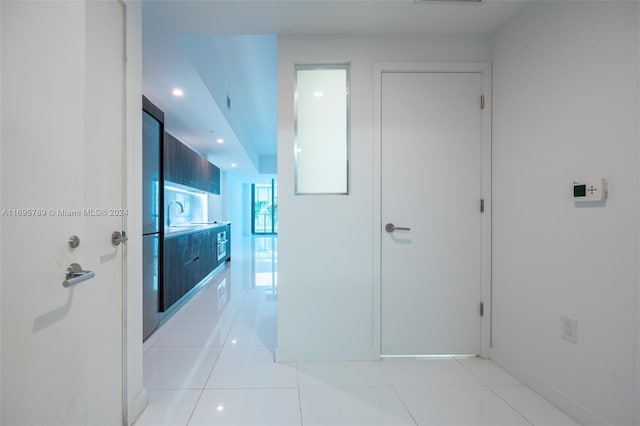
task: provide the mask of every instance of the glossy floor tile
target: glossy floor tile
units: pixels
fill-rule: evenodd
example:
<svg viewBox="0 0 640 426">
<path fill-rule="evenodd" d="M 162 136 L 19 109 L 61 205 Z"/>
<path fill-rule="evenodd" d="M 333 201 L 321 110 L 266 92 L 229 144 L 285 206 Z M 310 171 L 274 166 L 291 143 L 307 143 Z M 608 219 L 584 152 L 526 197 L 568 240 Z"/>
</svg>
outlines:
<svg viewBox="0 0 640 426">
<path fill-rule="evenodd" d="M 187 424 L 193 412 L 201 394 L 200 390 L 149 390 L 149 405 L 141 417 L 136 423 L 137 426 L 162 426 L 185 425 Z"/>
<path fill-rule="evenodd" d="M 492 385 L 509 385 L 514 384 L 519 385 L 521 382 L 491 361 L 478 358 L 472 358 L 466 357 L 457 360 L 472 373 L 471 374 L 480 380 L 485 384 Z"/>
<path fill-rule="evenodd" d="M 276 343 L 277 293 L 276 238 L 266 237 L 247 238 L 232 254 L 232 261 L 216 273 L 153 334 L 144 343 L 144 383 L 149 392 L 149 405 L 135 425 L 208 426 L 297 426 L 509 425 L 562 426 L 578 424 L 491 361 L 466 357 L 448 357 L 432 359 L 385 359 L 381 361 L 277 364 L 273 361 Z"/>
<path fill-rule="evenodd" d="M 452 358 L 448 359 L 437 358 L 435 359 L 428 358 L 424 359 L 386 359 L 382 362 L 382 366 L 389 379 L 394 386 L 478 386 L 484 384 L 478 379 L 471 372 L 456 360 Z"/>
<path fill-rule="evenodd" d="M 304 388 L 300 390 L 301 409 L 303 424 L 307 426 L 360 425 L 412 425 L 416 424 L 409 411 L 397 395 L 394 389 L 390 387 L 376 387 L 370 388 Z"/>
<path fill-rule="evenodd" d="M 215 321 L 189 321 L 177 320 L 168 325 L 167 329 L 154 345 L 155 347 L 174 346 L 193 346 L 197 347 L 206 346 L 222 346 L 229 330 L 224 327 L 220 327 Z"/>
<path fill-rule="evenodd" d="M 206 388 L 297 388 L 297 379 L 296 366 L 292 364 L 282 364 L 274 362 L 273 353 L 265 347 L 225 347 L 222 351 L 215 368 L 206 384 Z"/>
<path fill-rule="evenodd" d="M 383 370 L 380 362 L 317 362 L 315 363 L 302 363 L 298 364 L 298 378 L 300 388 L 338 388 L 361 387 L 386 387 L 391 385 Z"/>
<path fill-rule="evenodd" d="M 220 352 L 220 348 L 207 346 L 199 347 L 163 347 L 155 346 L 145 352 L 143 363 L 145 387 L 149 389 L 202 389 L 206 382 Z"/>
<path fill-rule="evenodd" d="M 437 387 L 400 387 L 396 389 L 409 410 L 414 416 L 418 425 L 448 426 L 469 425 L 495 425 L 514 426 L 521 425 L 525 426 L 531 424 L 524 417 L 514 410 L 503 400 L 488 387 L 484 386 L 463 387 L 455 386 L 441 386 Z"/>
<path fill-rule="evenodd" d="M 205 390 L 196 408 L 188 426 L 299 426 L 301 422 L 298 393 L 297 389 L 222 389 L 220 390 Z"/>
<path fill-rule="evenodd" d="M 536 426 L 574 426 L 579 424 L 567 415 L 550 404 L 540 396 L 526 386 L 520 385 L 510 385 L 508 386 L 494 386 L 493 390 L 512 407 L 520 413 Z"/>
</svg>

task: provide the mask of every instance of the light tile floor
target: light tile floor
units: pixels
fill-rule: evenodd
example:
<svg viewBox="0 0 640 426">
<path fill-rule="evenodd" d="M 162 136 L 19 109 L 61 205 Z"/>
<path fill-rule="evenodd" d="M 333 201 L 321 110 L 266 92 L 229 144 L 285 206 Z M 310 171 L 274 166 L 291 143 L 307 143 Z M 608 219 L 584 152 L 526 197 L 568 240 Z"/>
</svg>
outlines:
<svg viewBox="0 0 640 426">
<path fill-rule="evenodd" d="M 149 392 L 150 404 L 135 425 L 216 426 L 272 426 L 302 425 L 306 426 L 499 425 L 530 425 L 561 426 L 578 424 L 491 361 L 474 358 L 418 359 L 395 359 L 376 362 L 332 362 L 277 364 L 273 362 L 276 337 L 277 254 L 274 237 L 255 237 L 246 239 L 243 250 L 235 250 L 233 260 L 144 343 L 144 383 Z"/>
</svg>

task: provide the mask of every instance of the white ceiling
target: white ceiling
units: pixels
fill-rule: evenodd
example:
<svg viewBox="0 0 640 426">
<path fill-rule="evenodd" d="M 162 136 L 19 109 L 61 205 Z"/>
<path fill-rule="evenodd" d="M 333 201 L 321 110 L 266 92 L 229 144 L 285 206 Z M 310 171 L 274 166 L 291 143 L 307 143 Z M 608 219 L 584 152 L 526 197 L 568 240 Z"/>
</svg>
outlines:
<svg viewBox="0 0 640 426">
<path fill-rule="evenodd" d="M 257 172 L 262 158 L 263 165 L 276 155 L 277 121 L 277 35 L 440 35 L 483 36 L 491 34 L 513 16 L 527 0 L 484 0 L 482 4 L 464 4 L 442 1 L 429 4 L 417 4 L 412 0 L 279 0 L 213 0 L 205 1 L 175 0 L 171 1 L 147 0 L 143 2 L 143 93 L 165 112 L 165 129 L 222 168 L 228 170 L 233 162 L 237 163 L 239 172 Z M 181 87 L 186 93 L 181 99 L 170 94 L 173 87 Z M 226 142 L 221 146 L 214 141 L 219 136 Z M 231 109 L 226 106 L 227 95 L 231 101 Z"/>
</svg>

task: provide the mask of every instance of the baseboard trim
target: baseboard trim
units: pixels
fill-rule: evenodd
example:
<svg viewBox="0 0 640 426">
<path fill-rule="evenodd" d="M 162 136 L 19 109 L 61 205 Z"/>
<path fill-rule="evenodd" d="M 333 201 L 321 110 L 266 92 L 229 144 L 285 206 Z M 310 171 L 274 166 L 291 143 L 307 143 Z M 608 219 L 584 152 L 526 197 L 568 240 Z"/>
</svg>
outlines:
<svg viewBox="0 0 640 426">
<path fill-rule="evenodd" d="M 518 379 L 534 391 L 561 410 L 585 426 L 611 426 L 608 422 L 598 415 L 559 390 L 522 366 L 512 361 L 500 351 L 493 348 L 491 350 L 491 360 Z"/>
</svg>

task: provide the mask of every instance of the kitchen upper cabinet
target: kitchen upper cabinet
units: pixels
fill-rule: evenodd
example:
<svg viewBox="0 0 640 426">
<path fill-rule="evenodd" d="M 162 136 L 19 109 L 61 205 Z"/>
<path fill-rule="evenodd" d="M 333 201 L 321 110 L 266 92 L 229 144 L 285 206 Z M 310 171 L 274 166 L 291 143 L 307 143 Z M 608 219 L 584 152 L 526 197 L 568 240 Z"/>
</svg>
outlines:
<svg viewBox="0 0 640 426">
<path fill-rule="evenodd" d="M 221 182 L 221 175 L 220 170 L 217 166 L 213 165 L 213 171 L 212 176 L 213 174 L 213 179 L 212 179 L 214 187 L 212 192 L 215 194 L 220 194 Z"/>
<path fill-rule="evenodd" d="M 176 183 L 214 194 L 220 194 L 220 169 L 211 163 L 205 158 L 200 155 L 168 133 L 165 133 L 164 152 L 164 180 Z"/>
<path fill-rule="evenodd" d="M 167 133 L 164 134 L 163 159 L 163 164 L 164 180 L 168 180 L 176 183 L 176 179 L 173 175 L 176 168 L 176 152 L 177 146 L 173 137 Z"/>
</svg>

